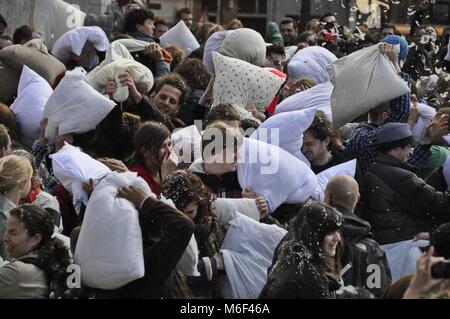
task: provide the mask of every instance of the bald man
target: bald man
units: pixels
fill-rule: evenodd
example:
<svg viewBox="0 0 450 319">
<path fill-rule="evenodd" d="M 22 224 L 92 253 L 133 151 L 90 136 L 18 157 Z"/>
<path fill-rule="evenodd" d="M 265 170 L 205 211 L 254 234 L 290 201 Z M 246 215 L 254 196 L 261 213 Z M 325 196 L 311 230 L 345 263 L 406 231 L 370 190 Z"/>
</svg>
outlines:
<svg viewBox="0 0 450 319">
<path fill-rule="evenodd" d="M 391 277 L 389 265 L 385 254 L 373 237 L 370 224 L 353 213 L 360 198 L 358 182 L 352 177 L 345 175 L 337 175 L 330 180 L 325 189 L 325 203 L 334 207 L 344 215 L 344 225 L 342 229 L 344 240 L 344 252 L 341 260 L 343 272 L 342 278 L 345 284 L 364 288 L 370 291 L 379 297 L 389 286 L 391 282 Z"/>
</svg>

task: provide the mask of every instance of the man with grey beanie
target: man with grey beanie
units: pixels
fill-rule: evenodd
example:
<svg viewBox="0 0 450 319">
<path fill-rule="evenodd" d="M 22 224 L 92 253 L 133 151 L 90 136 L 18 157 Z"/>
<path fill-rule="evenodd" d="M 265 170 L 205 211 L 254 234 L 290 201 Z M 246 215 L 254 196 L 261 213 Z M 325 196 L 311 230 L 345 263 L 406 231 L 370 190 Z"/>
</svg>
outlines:
<svg viewBox="0 0 450 319">
<path fill-rule="evenodd" d="M 387 123 L 378 129 L 375 144 L 379 153 L 374 165 L 364 174 L 362 194 L 365 206 L 362 210 L 363 218 L 371 224 L 376 241 L 383 245 L 413 239 L 416 234 L 430 231 L 441 224 L 450 221 L 450 194 L 437 191 L 412 172 L 413 168 L 406 161 L 412 151 L 412 144 L 414 140 L 408 124 L 402 123 Z M 440 126 L 436 129 L 446 131 L 447 121 L 436 121 L 434 125 Z"/>
</svg>

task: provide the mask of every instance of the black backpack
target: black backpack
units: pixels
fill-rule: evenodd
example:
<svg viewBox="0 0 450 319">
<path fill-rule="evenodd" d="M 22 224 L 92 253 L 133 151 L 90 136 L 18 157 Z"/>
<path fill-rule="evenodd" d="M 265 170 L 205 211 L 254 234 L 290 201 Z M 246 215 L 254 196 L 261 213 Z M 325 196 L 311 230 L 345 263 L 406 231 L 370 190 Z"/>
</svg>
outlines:
<svg viewBox="0 0 450 319">
<path fill-rule="evenodd" d="M 344 240 L 344 253 L 342 257 L 342 278 L 345 284 L 364 288 L 372 292 L 375 296 L 380 297 L 383 293 L 391 284 L 391 274 L 387 258 L 384 252 L 376 241 L 371 238 L 363 235 L 362 237 Z"/>
</svg>

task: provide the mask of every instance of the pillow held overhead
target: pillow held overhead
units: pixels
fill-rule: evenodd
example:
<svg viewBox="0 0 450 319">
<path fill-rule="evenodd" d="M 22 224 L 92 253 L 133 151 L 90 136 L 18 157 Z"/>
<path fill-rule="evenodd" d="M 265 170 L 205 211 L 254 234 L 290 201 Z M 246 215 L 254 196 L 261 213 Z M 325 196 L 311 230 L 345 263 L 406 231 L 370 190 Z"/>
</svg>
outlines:
<svg viewBox="0 0 450 319">
<path fill-rule="evenodd" d="M 28 146 L 30 146 L 39 138 L 40 128 L 40 123 L 44 110 L 45 105 L 53 92 L 53 90 L 47 81 L 26 66 L 24 66 L 21 75 L 18 88 L 18 95 L 11 107 L 11 109 L 14 113 L 21 132 L 22 142 Z"/>
<path fill-rule="evenodd" d="M 203 58 L 203 62 L 206 66 L 209 72 L 213 74 L 215 72 L 213 59 L 212 54 L 214 52 L 218 51 L 221 47 L 225 38 L 235 31 L 236 30 L 230 30 L 228 31 L 224 31 L 216 32 L 210 36 L 208 40 L 206 41 L 204 51 Z"/>
<path fill-rule="evenodd" d="M 216 74 L 213 91 L 215 105 L 222 103 L 231 103 L 237 110 L 241 109 L 245 110 L 248 105 L 254 104 L 257 109 L 262 112 L 270 105 L 273 99 L 281 87 L 285 80 L 267 70 L 237 59 L 223 56 L 217 52 L 213 52 L 213 58 L 215 66 Z"/>
<path fill-rule="evenodd" d="M 246 28 L 241 28 L 235 30 L 225 38 L 220 49 L 217 51 L 221 54 L 225 56 L 241 60 L 257 66 L 262 66 L 266 55 L 266 45 L 265 41 L 257 31 Z"/>
<path fill-rule="evenodd" d="M 62 135 L 72 133 L 84 133 L 94 129 L 109 113 L 114 108 L 115 103 L 94 90 L 85 80 L 85 71 L 81 68 L 77 68 L 72 71 L 68 72 L 48 100 L 44 110 L 44 117 L 48 118 L 48 124 L 45 133 L 46 138 L 53 141 L 57 135 Z"/>
<path fill-rule="evenodd" d="M 192 52 L 200 47 L 198 42 L 195 37 L 183 21 L 181 19 L 175 26 L 170 29 L 160 37 L 160 43 L 163 48 L 165 48 L 170 45 L 174 45 L 180 47 L 184 52 L 185 56 L 189 56 L 191 52 Z"/>
<path fill-rule="evenodd" d="M 410 91 L 408 85 L 401 79 L 392 63 L 387 56 L 380 52 L 378 44 L 373 46 L 360 50 L 338 60 L 328 67 L 334 87 L 331 99 L 331 104 L 333 116 L 333 127 L 338 128 L 351 121 L 379 105 L 406 94 Z"/>
<path fill-rule="evenodd" d="M 302 78 L 307 78 L 314 81 L 318 84 L 330 81 L 330 76 L 327 71 L 327 66 L 337 60 L 336 56 L 328 50 L 319 46 L 315 46 L 311 47 L 307 47 L 299 51 L 293 56 L 288 65 L 288 72 L 290 79 L 295 80 Z"/>
</svg>

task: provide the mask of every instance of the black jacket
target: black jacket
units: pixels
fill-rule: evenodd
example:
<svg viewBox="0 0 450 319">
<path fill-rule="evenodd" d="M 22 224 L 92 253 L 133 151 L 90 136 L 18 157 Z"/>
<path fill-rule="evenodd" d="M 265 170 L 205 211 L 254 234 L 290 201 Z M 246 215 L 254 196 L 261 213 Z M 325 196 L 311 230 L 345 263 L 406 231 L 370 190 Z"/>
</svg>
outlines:
<svg viewBox="0 0 450 319">
<path fill-rule="evenodd" d="M 366 173 L 364 177 L 364 187 L 362 191 L 362 198 L 365 208 L 361 217 L 371 223 L 376 242 L 383 245 L 412 239 L 418 232 L 429 232 L 437 225 L 450 221 L 450 198 L 449 194 L 437 191 L 412 172 L 412 167 L 405 163 L 387 154 L 379 154 L 375 163 Z"/>
<path fill-rule="evenodd" d="M 334 206 L 343 214 L 344 220 L 342 231 L 344 239 L 344 252 L 341 259 L 343 271 L 342 278 L 346 286 L 349 285 L 365 288 L 379 297 L 391 284 L 391 274 L 387 258 L 384 252 L 373 238 L 370 225 L 367 221 L 363 220 L 347 209 L 339 206 Z M 377 265 L 378 269 L 373 269 L 373 265 Z"/>
</svg>

